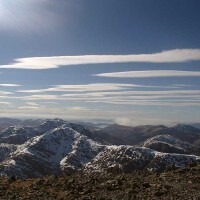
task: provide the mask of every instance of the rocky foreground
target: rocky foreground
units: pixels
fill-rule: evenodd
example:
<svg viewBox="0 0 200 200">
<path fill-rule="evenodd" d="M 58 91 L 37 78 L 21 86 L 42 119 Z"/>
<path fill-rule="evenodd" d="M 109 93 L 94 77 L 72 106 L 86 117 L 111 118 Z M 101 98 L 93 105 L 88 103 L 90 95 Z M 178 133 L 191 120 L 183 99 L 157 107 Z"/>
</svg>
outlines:
<svg viewBox="0 0 200 200">
<path fill-rule="evenodd" d="M 126 200 L 137 199 L 141 200 L 166 199 L 196 200 L 200 199 L 200 166 L 190 167 L 190 168 L 167 171 L 159 173 L 139 171 L 128 174 L 121 173 L 115 174 L 92 174 L 88 175 L 84 174 L 76 174 L 68 176 L 50 176 L 42 178 L 21 180 L 20 179 L 0 177 L 0 199 L 3 200 L 13 199 L 34 200 L 42 199 L 76 200 L 88 200 L 92 199 L 103 200 Z"/>
</svg>

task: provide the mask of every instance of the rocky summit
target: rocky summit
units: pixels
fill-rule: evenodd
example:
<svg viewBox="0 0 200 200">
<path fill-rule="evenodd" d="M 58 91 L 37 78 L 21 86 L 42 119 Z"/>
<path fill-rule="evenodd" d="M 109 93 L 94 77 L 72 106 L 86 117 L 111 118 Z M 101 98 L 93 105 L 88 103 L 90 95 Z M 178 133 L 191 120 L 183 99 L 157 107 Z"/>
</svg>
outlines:
<svg viewBox="0 0 200 200">
<path fill-rule="evenodd" d="M 40 178 L 21 180 L 14 177 L 6 178 L 4 177 L 0 178 L 0 200 L 14 199 L 29 200 L 29 199 L 36 200 L 51 199 L 66 200 L 181 200 L 198 200 L 200 197 L 200 166 L 191 166 L 184 169 L 171 169 L 161 173 L 139 171 L 135 171 L 131 173 L 99 173 L 87 174 L 81 173 L 69 175 L 57 176 L 48 176 Z"/>
</svg>

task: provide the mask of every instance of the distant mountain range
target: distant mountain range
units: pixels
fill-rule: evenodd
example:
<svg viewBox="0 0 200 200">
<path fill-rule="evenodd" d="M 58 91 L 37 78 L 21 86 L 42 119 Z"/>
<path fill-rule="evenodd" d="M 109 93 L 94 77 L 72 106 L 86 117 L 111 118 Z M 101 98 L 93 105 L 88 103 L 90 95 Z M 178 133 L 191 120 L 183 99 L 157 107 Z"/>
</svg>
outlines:
<svg viewBox="0 0 200 200">
<path fill-rule="evenodd" d="M 32 126 L 30 127 L 38 126 L 45 121 L 49 119 L 23 119 L 5 118 L 0 118 L 0 131 L 1 131 L 11 126 Z M 105 122 L 95 122 L 97 123 L 92 122 L 74 121 L 71 122 L 76 123 L 77 123 L 82 125 L 88 129 L 93 129 L 98 130 L 105 127 L 109 125 L 111 123 Z"/>
<path fill-rule="evenodd" d="M 190 124 L 190 125 L 199 129 L 200 129 L 200 123 L 194 123 Z"/>
<path fill-rule="evenodd" d="M 27 119 L 23 120 L 10 118 L 0 118 L 0 131 L 1 131 L 11 126 L 21 125 L 22 126 L 37 126 L 46 120 L 40 119 Z"/>
<path fill-rule="evenodd" d="M 200 129 L 193 127 L 189 125 L 176 124 L 171 127 L 163 126 L 164 125 L 155 126 L 151 125 L 137 126 L 136 127 L 124 126 L 116 124 L 112 124 L 96 132 L 97 135 L 102 138 L 113 144 L 120 145 L 120 144 L 131 145 L 135 145 L 142 142 L 147 139 L 158 135 L 166 135 L 166 134 L 184 141 L 189 142 L 193 144 L 200 144 Z"/>
<path fill-rule="evenodd" d="M 22 178 L 33 177 L 39 177 L 51 174 L 70 174 L 79 171 L 83 171 L 86 173 L 98 172 L 102 171 L 107 172 L 117 171 L 128 172 L 135 170 L 162 171 L 171 167 L 185 167 L 189 164 L 194 163 L 200 163 L 198 142 L 200 139 L 200 129 L 187 125 L 175 125 L 171 127 L 162 126 L 141 126 L 133 127 L 121 126 L 116 124 L 108 126 L 99 130 L 95 128 L 86 128 L 83 124 L 70 122 L 59 119 L 54 119 L 50 120 L 34 121 L 30 127 L 31 120 L 28 120 L 29 126 L 25 126 L 17 120 L 17 125 L 9 127 L 0 132 L 0 175 L 15 175 Z"/>
</svg>

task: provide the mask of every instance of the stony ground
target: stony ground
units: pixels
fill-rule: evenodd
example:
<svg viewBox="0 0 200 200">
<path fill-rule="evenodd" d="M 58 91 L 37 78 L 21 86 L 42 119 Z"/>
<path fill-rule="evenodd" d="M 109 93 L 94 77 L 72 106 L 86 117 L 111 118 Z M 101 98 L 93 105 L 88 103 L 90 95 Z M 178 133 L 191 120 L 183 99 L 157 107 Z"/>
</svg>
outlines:
<svg viewBox="0 0 200 200">
<path fill-rule="evenodd" d="M 0 200 L 18 199 L 37 200 L 52 200 L 56 199 L 63 200 L 88 200 L 92 199 L 103 200 L 129 200 L 136 199 L 143 200 L 164 199 L 171 200 L 169 199 L 194 200 L 200 200 L 200 166 L 190 168 L 169 171 L 162 173 L 138 172 L 134 172 L 130 174 L 101 174 L 85 175 L 77 174 L 69 176 L 63 176 L 59 177 L 51 176 L 40 179 L 17 180 L 5 178 L 0 178 Z"/>
</svg>

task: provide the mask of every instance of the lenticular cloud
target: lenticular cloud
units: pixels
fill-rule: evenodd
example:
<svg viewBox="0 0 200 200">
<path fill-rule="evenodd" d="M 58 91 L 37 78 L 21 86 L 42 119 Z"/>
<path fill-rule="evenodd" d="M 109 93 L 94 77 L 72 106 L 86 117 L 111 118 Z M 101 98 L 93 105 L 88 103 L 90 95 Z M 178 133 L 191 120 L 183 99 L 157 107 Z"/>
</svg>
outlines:
<svg viewBox="0 0 200 200">
<path fill-rule="evenodd" d="M 0 65 L 0 68 L 14 69 L 44 69 L 57 68 L 61 66 L 79 65 L 92 64 L 120 63 L 143 62 L 156 63 L 179 62 L 183 62 L 196 61 L 200 60 L 200 49 L 176 49 L 174 50 L 169 50 L 156 53 L 148 54 L 141 54 L 119 55 L 88 55 L 70 56 L 66 56 L 44 57 L 40 57 L 20 58 L 15 60 L 14 63 L 6 65 Z"/>
</svg>

